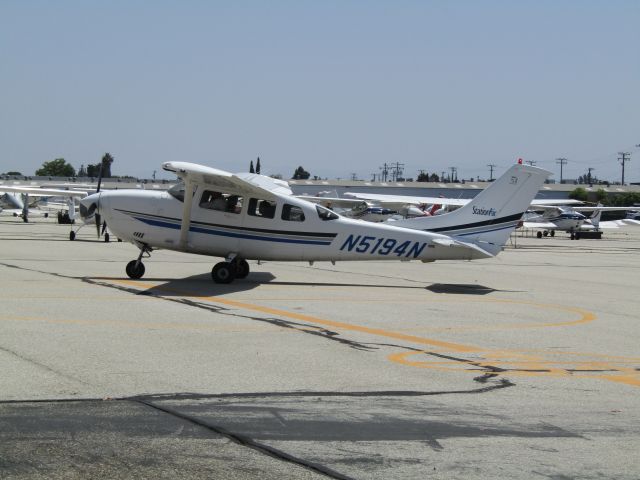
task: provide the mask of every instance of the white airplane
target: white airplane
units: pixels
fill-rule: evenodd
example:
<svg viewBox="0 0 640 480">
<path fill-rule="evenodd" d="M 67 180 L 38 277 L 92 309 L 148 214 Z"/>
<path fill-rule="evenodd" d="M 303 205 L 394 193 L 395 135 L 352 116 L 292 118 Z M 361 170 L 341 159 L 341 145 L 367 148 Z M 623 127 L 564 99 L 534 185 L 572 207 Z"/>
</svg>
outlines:
<svg viewBox="0 0 640 480">
<path fill-rule="evenodd" d="M 163 163 L 163 170 L 174 172 L 183 181 L 167 191 L 114 190 L 97 193 L 80 200 L 80 214 L 84 217 L 98 213 L 117 236 L 136 245 L 141 250 L 138 258 L 127 263 L 126 272 L 130 278 L 141 278 L 146 271 L 141 259 L 155 249 L 167 249 L 226 258 L 212 268 L 212 279 L 218 283 L 227 283 L 250 274 L 248 260 L 300 261 L 375 260 L 419 260 L 426 262 L 444 259 L 468 260 L 493 257 L 499 253 L 524 212 L 550 172 L 526 165 L 514 165 L 499 179 L 467 205 L 454 212 L 436 217 L 428 217 L 441 221 L 434 228 L 452 235 L 426 231 L 421 219 L 400 221 L 393 225 L 365 222 L 343 217 L 328 209 L 291 195 L 286 183 L 255 174 L 234 174 L 201 165 L 183 162 Z"/>
<path fill-rule="evenodd" d="M 606 207 L 599 204 L 596 206 L 581 206 L 567 207 L 560 205 L 539 205 L 534 208 L 538 210 L 543 210 L 542 214 L 531 211 L 526 212 L 523 224 L 524 228 L 530 228 L 540 230 L 535 234 L 539 238 L 549 235 L 553 237 L 556 230 L 564 231 L 570 234 L 571 241 L 572 240 L 581 238 L 581 232 L 588 231 L 598 231 L 603 228 L 618 228 L 625 223 L 607 221 L 601 223 L 600 218 L 603 211 L 626 211 L 629 207 Z M 590 217 L 581 212 L 583 212 L 591 212 Z M 558 201 L 558 203 L 563 203 L 566 201 Z"/>
<path fill-rule="evenodd" d="M 28 222 L 29 215 L 38 214 L 48 217 L 48 213 L 41 210 L 29 208 L 30 204 L 30 198 L 55 197 L 63 197 L 67 198 L 67 202 L 66 206 L 69 211 L 69 215 L 72 219 L 75 212 L 75 198 L 87 197 L 87 192 L 83 191 L 45 188 L 8 186 L 0 185 L 0 192 L 4 192 L 7 198 L 12 198 L 12 202 L 15 208 L 9 211 L 15 216 L 21 217 L 25 223 Z M 57 204 L 55 208 L 59 208 L 61 205 Z"/>
<path fill-rule="evenodd" d="M 394 221 L 397 217 L 404 218 L 438 215 L 454 210 L 469 203 L 471 199 L 436 197 L 430 197 L 353 192 L 345 192 L 343 198 L 320 196 L 298 196 L 302 198 L 326 206 L 339 207 L 346 210 L 341 214 L 354 218 L 358 218 L 369 221 Z M 559 200 L 539 199 L 533 199 L 530 205 L 535 206 L 558 205 Z M 562 205 L 583 204 L 577 200 L 563 200 Z"/>
</svg>

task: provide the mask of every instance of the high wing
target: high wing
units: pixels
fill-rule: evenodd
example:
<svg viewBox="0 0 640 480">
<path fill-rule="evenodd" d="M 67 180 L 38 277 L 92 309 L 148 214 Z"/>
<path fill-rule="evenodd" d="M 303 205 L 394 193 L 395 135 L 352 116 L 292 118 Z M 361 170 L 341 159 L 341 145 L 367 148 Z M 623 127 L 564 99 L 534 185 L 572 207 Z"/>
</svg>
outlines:
<svg viewBox="0 0 640 480">
<path fill-rule="evenodd" d="M 435 204 L 457 206 L 463 206 L 469 203 L 470 199 L 459 199 L 436 197 L 427 197 L 407 196 L 380 194 L 353 192 L 345 192 L 344 195 L 362 200 L 370 200 L 382 204 L 391 208 L 404 206 L 408 204 L 414 205 L 429 204 Z"/>
<path fill-rule="evenodd" d="M 224 193 L 236 193 L 257 196 L 266 200 L 275 200 L 275 193 L 292 194 L 286 183 L 260 175 L 247 173 L 235 174 L 202 165 L 186 162 L 167 162 L 162 165 L 163 169 L 174 173 L 185 182 L 185 186 L 191 185 L 205 185 Z"/>
<path fill-rule="evenodd" d="M 403 196 L 398 195 L 376 194 L 353 192 L 346 192 L 344 196 L 350 196 L 358 199 L 375 201 L 391 208 L 403 206 L 409 204 L 413 205 L 430 204 L 436 204 L 454 206 L 464 206 L 472 200 L 470 199 L 460 199 L 437 197 Z M 568 199 L 564 200 L 556 199 L 534 199 L 531 203 L 532 206 L 537 207 L 582 204 L 580 200 Z"/>
<path fill-rule="evenodd" d="M 86 191 L 40 188 L 36 187 L 20 187 L 4 186 L 0 185 L 0 192 L 23 193 L 33 197 L 50 196 L 83 197 L 88 196 Z"/>
</svg>

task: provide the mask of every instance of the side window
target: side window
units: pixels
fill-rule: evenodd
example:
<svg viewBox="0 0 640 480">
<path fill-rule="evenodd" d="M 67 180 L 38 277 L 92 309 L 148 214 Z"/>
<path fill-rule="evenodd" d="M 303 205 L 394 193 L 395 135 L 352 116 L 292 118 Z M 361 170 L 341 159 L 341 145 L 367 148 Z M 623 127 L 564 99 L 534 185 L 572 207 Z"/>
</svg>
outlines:
<svg viewBox="0 0 640 480">
<path fill-rule="evenodd" d="M 319 218 L 324 221 L 330 220 L 334 220 L 339 218 L 339 216 L 335 213 L 329 209 L 318 205 L 316 205 L 316 208 Z"/>
<path fill-rule="evenodd" d="M 275 215 L 276 203 L 271 201 L 252 198 L 249 199 L 248 206 L 248 215 L 272 219 Z"/>
<path fill-rule="evenodd" d="M 226 207 L 226 200 L 223 195 L 219 192 L 205 190 L 202 195 L 199 204 L 201 208 L 224 211 Z"/>
<path fill-rule="evenodd" d="M 281 216 L 282 220 L 291 221 L 296 221 L 301 222 L 305 220 L 304 213 L 300 207 L 288 204 L 284 204 L 283 207 Z"/>
<path fill-rule="evenodd" d="M 227 195 L 219 192 L 207 190 L 203 192 L 198 205 L 202 208 L 233 213 L 240 213 L 242 206 L 242 197 L 235 195 Z"/>
</svg>

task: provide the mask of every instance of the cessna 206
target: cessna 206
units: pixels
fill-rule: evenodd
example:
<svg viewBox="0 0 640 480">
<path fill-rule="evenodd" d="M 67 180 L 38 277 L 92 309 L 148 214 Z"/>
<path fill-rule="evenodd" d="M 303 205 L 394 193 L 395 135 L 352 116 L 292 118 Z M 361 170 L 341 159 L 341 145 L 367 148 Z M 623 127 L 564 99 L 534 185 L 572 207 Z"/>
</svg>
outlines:
<svg viewBox="0 0 640 480">
<path fill-rule="evenodd" d="M 550 172 L 526 165 L 514 165 L 500 178 L 464 207 L 454 212 L 439 216 L 438 229 L 451 231 L 450 235 L 426 231 L 423 223 L 409 223 L 399 226 L 366 222 L 343 217 L 326 208 L 292 196 L 286 183 L 256 174 L 234 174 L 201 165 L 183 162 L 166 162 L 162 168 L 175 173 L 182 181 L 166 192 L 130 190 L 103 191 L 81 199 L 80 215 L 84 217 L 99 213 L 117 236 L 136 245 L 141 250 L 138 258 L 127 263 L 126 274 L 136 280 L 144 275 L 145 267 L 141 259 L 155 249 L 167 249 L 226 258 L 212 268 L 212 279 L 218 283 L 227 283 L 250 274 L 248 260 L 302 261 L 373 260 L 420 260 L 424 262 L 449 259 L 469 260 L 493 257 L 500 252 L 511 232 Z"/>
</svg>

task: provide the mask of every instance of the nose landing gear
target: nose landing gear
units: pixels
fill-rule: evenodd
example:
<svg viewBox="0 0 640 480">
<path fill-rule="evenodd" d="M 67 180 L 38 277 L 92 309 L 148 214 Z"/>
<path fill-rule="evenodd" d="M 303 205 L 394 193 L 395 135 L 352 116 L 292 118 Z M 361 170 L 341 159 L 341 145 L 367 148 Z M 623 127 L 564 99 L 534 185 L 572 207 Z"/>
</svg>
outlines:
<svg viewBox="0 0 640 480">
<path fill-rule="evenodd" d="M 145 258 L 149 258 L 152 248 L 146 246 L 142 246 L 138 258 L 129 262 L 126 267 L 126 272 L 128 276 L 132 279 L 141 279 L 145 272 L 145 267 L 141 260 L 146 254 Z"/>
</svg>

